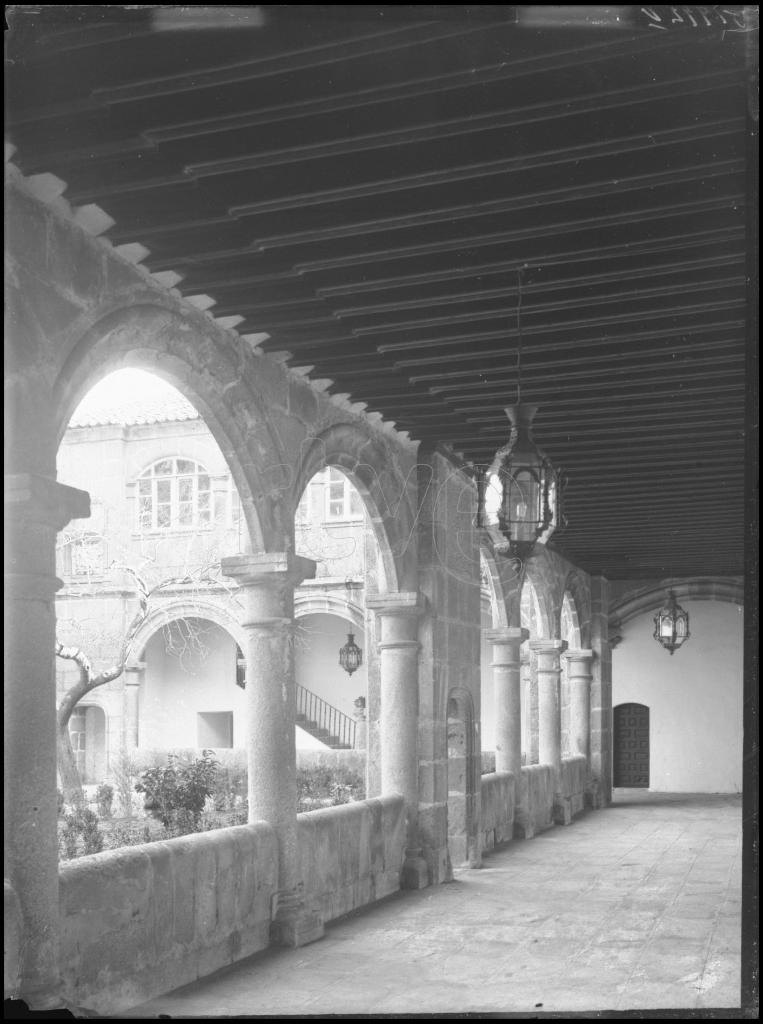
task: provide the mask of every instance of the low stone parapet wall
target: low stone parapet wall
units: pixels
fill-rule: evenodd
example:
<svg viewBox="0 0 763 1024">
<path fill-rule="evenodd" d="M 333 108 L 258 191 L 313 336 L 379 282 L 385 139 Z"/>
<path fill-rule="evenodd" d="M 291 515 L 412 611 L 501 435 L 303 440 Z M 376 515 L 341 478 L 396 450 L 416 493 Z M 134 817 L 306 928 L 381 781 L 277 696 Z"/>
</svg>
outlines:
<svg viewBox="0 0 763 1024">
<path fill-rule="evenodd" d="M 329 921 L 369 904 L 399 890 L 406 838 L 406 818 L 403 796 L 387 796 L 304 813 L 297 816 L 300 856 L 300 866 L 306 902 L 321 915 L 324 921 Z"/>
<path fill-rule="evenodd" d="M 515 789 L 514 776 L 507 772 L 492 773 L 481 776 L 480 819 L 481 847 L 483 852 L 487 852 L 513 839 L 514 817 L 514 793 Z"/>
<path fill-rule="evenodd" d="M 527 808 L 528 824 L 532 832 L 541 831 L 553 825 L 554 794 L 554 774 L 552 766 L 541 763 L 522 767 L 522 782 L 527 794 Z"/>
<path fill-rule="evenodd" d="M 583 811 L 585 806 L 585 795 L 587 783 L 587 759 L 583 755 L 562 759 L 561 783 L 562 796 L 570 801 L 570 812 L 573 817 Z"/>
<path fill-rule="evenodd" d="M 277 888 L 278 854 L 275 834 L 269 825 L 263 822 L 100 853 L 60 865 L 61 971 L 67 998 L 74 1007 L 111 1014 L 192 981 L 268 946 L 272 899 Z"/>
</svg>

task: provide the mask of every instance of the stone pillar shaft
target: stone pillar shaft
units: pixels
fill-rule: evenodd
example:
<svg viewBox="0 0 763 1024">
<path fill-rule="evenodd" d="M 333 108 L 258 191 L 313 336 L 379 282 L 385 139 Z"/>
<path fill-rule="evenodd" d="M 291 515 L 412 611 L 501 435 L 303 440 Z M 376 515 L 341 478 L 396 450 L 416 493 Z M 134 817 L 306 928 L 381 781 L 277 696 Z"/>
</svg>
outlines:
<svg viewBox="0 0 763 1024">
<path fill-rule="evenodd" d="M 88 493 L 59 484 L 47 477 L 21 474 L 5 477 L 4 515 L 5 537 L 5 629 L 4 633 L 5 711 L 4 740 L 5 872 L 15 891 L 22 911 L 24 935 L 19 993 L 36 1011 L 56 1004 L 58 981 L 58 880 L 55 643 L 55 593 L 61 584 L 55 575 L 55 535 L 71 518 L 85 518 L 90 514 Z"/>
<path fill-rule="evenodd" d="M 518 783 L 521 772 L 522 741 L 521 724 L 521 670 L 520 649 L 522 642 L 530 636 L 526 629 L 508 628 L 488 632 L 487 638 L 493 649 L 493 658 L 492 662 L 494 683 L 495 723 L 495 763 L 496 771 L 512 773 Z"/>
<path fill-rule="evenodd" d="M 380 716 L 381 776 L 382 794 L 399 793 L 405 798 L 408 836 L 402 883 L 405 887 L 418 888 L 428 884 L 428 872 L 419 847 L 417 827 L 418 817 L 418 717 L 419 711 L 418 618 L 424 609 L 417 593 L 394 593 L 367 599 L 367 607 L 376 612 L 379 630 L 381 708 Z"/>
<path fill-rule="evenodd" d="M 247 667 L 246 697 L 249 821 L 266 820 L 276 831 L 279 854 L 279 909 L 272 924 L 273 942 L 298 947 L 323 935 L 322 923 L 302 906 L 298 893 L 300 883 L 297 826 L 296 748 L 295 737 L 296 701 L 293 642 L 293 599 L 295 586 L 304 579 L 315 575 L 315 562 L 283 553 L 263 553 L 222 558 L 223 573 L 237 581 L 244 606 L 243 626 L 247 636 L 245 655 Z"/>
<path fill-rule="evenodd" d="M 568 680 L 570 692 L 569 742 L 572 754 L 590 758 L 590 699 L 592 650 L 573 650 L 565 653 L 568 664 Z"/>
<path fill-rule="evenodd" d="M 539 640 L 530 642 L 531 649 L 538 655 L 537 670 L 539 705 L 539 762 L 552 765 L 557 782 L 561 772 L 561 742 L 560 655 L 566 648 L 566 642 L 558 640 Z"/>
<path fill-rule="evenodd" d="M 145 677 L 145 663 L 141 662 L 126 666 L 125 671 L 125 749 L 134 751 L 139 745 L 139 692 Z"/>
</svg>

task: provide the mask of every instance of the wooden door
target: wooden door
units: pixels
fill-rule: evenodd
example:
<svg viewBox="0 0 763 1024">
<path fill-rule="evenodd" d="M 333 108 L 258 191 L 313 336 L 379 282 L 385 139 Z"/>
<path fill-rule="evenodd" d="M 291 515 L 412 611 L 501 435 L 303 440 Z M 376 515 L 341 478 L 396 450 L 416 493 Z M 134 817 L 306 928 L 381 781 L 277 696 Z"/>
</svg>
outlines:
<svg viewBox="0 0 763 1024">
<path fill-rule="evenodd" d="M 614 707 L 613 764 L 613 786 L 625 788 L 649 788 L 649 710 L 647 706 L 635 703 L 628 703 Z"/>
</svg>

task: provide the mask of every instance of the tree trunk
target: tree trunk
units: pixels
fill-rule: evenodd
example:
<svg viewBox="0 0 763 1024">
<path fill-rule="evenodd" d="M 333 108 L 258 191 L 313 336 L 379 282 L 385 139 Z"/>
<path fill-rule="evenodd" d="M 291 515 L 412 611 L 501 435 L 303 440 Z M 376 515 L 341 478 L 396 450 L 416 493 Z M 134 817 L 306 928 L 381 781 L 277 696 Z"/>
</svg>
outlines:
<svg viewBox="0 0 763 1024">
<path fill-rule="evenodd" d="M 67 722 L 57 727 L 57 745 L 58 767 L 62 791 L 65 804 L 79 805 L 84 803 L 83 789 L 72 746 L 68 726 L 68 716 Z"/>
</svg>

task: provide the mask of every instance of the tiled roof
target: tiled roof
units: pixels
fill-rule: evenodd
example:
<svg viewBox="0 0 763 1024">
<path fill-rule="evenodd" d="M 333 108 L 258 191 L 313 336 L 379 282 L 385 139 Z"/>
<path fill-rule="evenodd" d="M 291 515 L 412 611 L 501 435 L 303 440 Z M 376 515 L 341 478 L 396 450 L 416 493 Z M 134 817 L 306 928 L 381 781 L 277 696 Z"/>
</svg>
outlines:
<svg viewBox="0 0 763 1024">
<path fill-rule="evenodd" d="M 123 378 L 122 387 L 113 385 L 107 390 L 97 384 L 76 408 L 68 427 L 87 427 L 112 424 L 121 425 L 134 425 L 167 422 L 194 420 L 200 417 L 195 407 L 174 388 L 146 375 L 134 376 Z"/>
</svg>

